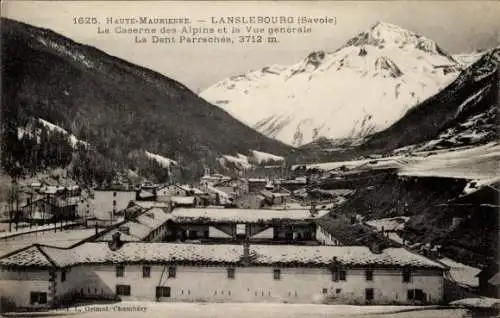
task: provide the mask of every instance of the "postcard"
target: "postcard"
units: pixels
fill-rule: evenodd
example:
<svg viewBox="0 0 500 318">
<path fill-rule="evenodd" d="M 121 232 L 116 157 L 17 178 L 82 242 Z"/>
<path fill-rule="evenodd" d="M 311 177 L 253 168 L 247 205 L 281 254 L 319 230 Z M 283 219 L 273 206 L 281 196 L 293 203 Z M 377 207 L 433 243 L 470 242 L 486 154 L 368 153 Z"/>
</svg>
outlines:
<svg viewBox="0 0 500 318">
<path fill-rule="evenodd" d="M 499 315 L 498 193 L 500 189 L 498 129 L 500 38 L 500 2 L 496 1 L 7 1 L 1 3 L 1 55 L 0 312 L 4 316 L 153 317 L 474 317 Z"/>
</svg>

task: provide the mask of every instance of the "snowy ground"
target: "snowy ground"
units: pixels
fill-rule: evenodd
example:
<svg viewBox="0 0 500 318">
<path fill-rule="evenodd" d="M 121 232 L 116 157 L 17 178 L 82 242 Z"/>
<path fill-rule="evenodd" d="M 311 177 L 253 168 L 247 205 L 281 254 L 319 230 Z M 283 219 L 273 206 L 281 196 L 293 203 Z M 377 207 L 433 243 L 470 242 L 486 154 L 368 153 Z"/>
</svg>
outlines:
<svg viewBox="0 0 500 318">
<path fill-rule="evenodd" d="M 60 231 L 58 227 L 57 232 L 53 232 L 53 224 L 52 226 L 52 230 L 46 231 L 28 233 L 0 240 L 0 256 L 36 243 L 60 247 L 68 247 L 78 242 L 95 234 L 95 229 L 73 229 Z"/>
<path fill-rule="evenodd" d="M 10 232 L 8 231 L 9 227 L 9 223 L 2 223 L 0 227 L 2 231 L 0 231 L 0 238 L 2 238 L 20 234 L 23 233 L 27 233 L 39 231 L 49 230 L 53 230 L 54 226 L 54 224 L 49 224 L 31 227 L 27 226 L 20 228 L 18 228 L 17 232 L 15 229 L 15 224 L 12 224 L 12 231 Z M 75 222 L 63 222 L 63 226 L 73 225 L 77 223 Z M 60 222 L 56 225 L 60 226 Z"/>
<path fill-rule="evenodd" d="M 430 176 L 475 179 L 491 179 L 497 177 L 498 161 L 500 157 L 500 145 L 496 143 L 490 143 L 485 145 L 471 148 L 445 152 L 430 156 L 412 165 L 407 166 L 400 170 L 399 175 L 418 176 Z"/>
<path fill-rule="evenodd" d="M 131 317 L 181 317 L 186 318 L 197 317 L 239 317 L 244 318 L 248 317 L 271 318 L 283 317 L 292 318 L 307 317 L 311 318 L 316 317 L 390 317 L 398 318 L 409 317 L 461 317 L 466 312 L 462 310 L 442 309 L 406 306 L 367 306 L 333 305 L 293 304 L 259 303 L 166 303 L 144 302 L 124 302 L 115 304 L 84 306 L 57 311 L 64 317 L 80 317 L 84 318 L 95 317 L 118 317 L 122 318 Z"/>
<path fill-rule="evenodd" d="M 406 216 L 401 216 L 403 217 L 386 218 L 371 220 L 366 222 L 367 224 L 375 227 L 379 232 L 383 229 L 387 231 L 392 231 L 403 230 L 406 222 L 410 219 L 410 218 Z"/>
</svg>

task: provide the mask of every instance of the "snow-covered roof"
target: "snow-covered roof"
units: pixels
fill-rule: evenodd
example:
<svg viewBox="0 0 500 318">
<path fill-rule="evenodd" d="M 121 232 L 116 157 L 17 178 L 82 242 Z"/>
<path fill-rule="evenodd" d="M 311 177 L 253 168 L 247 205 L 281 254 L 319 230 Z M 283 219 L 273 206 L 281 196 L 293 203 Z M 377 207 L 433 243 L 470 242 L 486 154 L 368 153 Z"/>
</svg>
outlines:
<svg viewBox="0 0 500 318">
<path fill-rule="evenodd" d="M 45 267 L 51 267 L 54 265 L 48 257 L 41 251 L 41 247 L 38 245 L 32 245 L 6 255 L 0 258 L 0 265 L 7 266 L 22 266 Z"/>
<path fill-rule="evenodd" d="M 405 216 L 400 216 L 402 217 L 386 218 L 378 219 L 367 221 L 366 223 L 376 228 L 381 232 L 382 228 L 386 231 L 392 231 L 403 230 L 405 226 L 405 224 L 409 219 L 409 217 Z"/>
<path fill-rule="evenodd" d="M 177 204 L 184 204 L 191 205 L 195 203 L 195 197 L 191 196 L 175 196 L 170 198 L 171 201 Z"/>
<path fill-rule="evenodd" d="M 438 261 L 446 265 L 450 268 L 449 273 L 452 279 L 459 284 L 464 285 L 471 287 L 479 287 L 479 279 L 475 276 L 482 270 L 463 264 L 459 263 L 448 258 L 443 258 Z"/>
<path fill-rule="evenodd" d="M 42 187 L 39 191 L 40 193 L 51 194 L 56 194 L 58 190 L 58 187 L 54 186 L 44 186 L 46 187 Z"/>
<path fill-rule="evenodd" d="M 500 284 L 500 272 L 497 272 L 493 277 L 488 280 L 488 283 L 491 285 L 495 286 L 499 286 Z"/>
<path fill-rule="evenodd" d="M 209 185 L 207 185 L 207 190 L 210 192 L 218 194 L 222 198 L 229 198 L 229 195 L 225 192 L 213 186 Z"/>
<path fill-rule="evenodd" d="M 116 251 L 110 249 L 107 242 L 87 242 L 70 249 L 59 248 L 40 245 L 33 245 L 0 258 L 0 266 L 31 266 L 48 267 L 52 266 L 63 267 L 89 263 L 132 263 L 143 262 L 147 263 L 184 262 L 229 263 L 238 263 L 244 259 L 244 246 L 228 244 L 213 245 L 174 243 L 127 242 Z M 286 245 L 249 245 L 249 263 L 256 265 L 285 264 L 303 264 L 321 266 L 328 266 L 336 256 L 338 264 L 349 266 L 405 266 L 419 268 L 427 268 L 446 269 L 446 266 L 420 255 L 412 253 L 403 248 L 389 248 L 378 254 L 372 253 L 367 247 L 357 246 L 308 246 Z"/>
<path fill-rule="evenodd" d="M 145 209 L 149 209 L 155 207 L 163 208 L 168 207 L 169 207 L 170 204 L 168 202 L 156 201 L 133 201 L 134 205 L 138 206 Z"/>
<path fill-rule="evenodd" d="M 266 185 L 268 181 L 266 179 L 260 178 L 250 178 L 246 180 L 249 182 L 257 182 L 266 183 Z"/>
<path fill-rule="evenodd" d="M 385 249 L 379 254 L 374 254 L 368 247 L 362 246 L 305 246 L 283 245 L 251 245 L 250 251 L 254 263 L 259 264 L 291 263 L 298 264 L 330 264 L 335 256 L 340 264 L 354 266 L 370 265 L 377 266 L 401 266 L 439 268 L 443 269 L 447 268 L 439 263 L 431 260 L 425 257 L 411 252 L 403 248 L 389 248 Z"/>
<path fill-rule="evenodd" d="M 111 241 L 112 236 L 115 232 L 119 232 L 123 235 L 121 240 L 128 241 L 140 241 L 147 237 L 151 233 L 171 218 L 170 214 L 166 213 L 160 208 L 153 208 L 146 211 L 133 220 L 125 223 L 118 228 L 108 232 L 102 236 L 99 240 Z M 128 228 L 128 233 L 125 233 L 122 229 Z"/>
<path fill-rule="evenodd" d="M 148 210 L 142 214 L 137 217 L 136 220 L 140 223 L 150 227 L 151 228 L 156 229 L 168 220 L 170 219 L 170 215 L 159 208 L 154 208 L 149 210 Z"/>
<path fill-rule="evenodd" d="M 309 210 L 288 210 L 244 209 L 227 209 L 185 208 L 180 208 L 178 209 L 174 209 L 171 215 L 173 220 L 179 222 L 194 222 L 205 219 L 214 222 L 254 223 L 261 221 L 268 222 L 275 220 L 301 220 L 316 219 L 321 217 L 328 213 L 328 211 L 317 211 L 316 216 L 312 217 Z"/>
</svg>

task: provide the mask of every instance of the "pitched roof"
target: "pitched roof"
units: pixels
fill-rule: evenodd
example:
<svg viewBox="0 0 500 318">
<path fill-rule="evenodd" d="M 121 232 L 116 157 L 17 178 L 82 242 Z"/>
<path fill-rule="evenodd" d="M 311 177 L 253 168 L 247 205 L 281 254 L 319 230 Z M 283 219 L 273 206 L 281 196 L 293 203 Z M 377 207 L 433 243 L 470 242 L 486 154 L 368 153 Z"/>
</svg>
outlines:
<svg viewBox="0 0 500 318">
<path fill-rule="evenodd" d="M 213 245 L 174 243 L 157 243 L 135 242 L 124 243 L 122 247 L 115 251 L 111 250 L 106 242 L 88 242 L 69 249 L 35 245 L 23 250 L 17 251 L 0 259 L 0 265 L 37 266 L 43 266 L 47 267 L 51 265 L 62 267 L 88 263 L 128 263 L 143 262 L 147 263 L 184 262 L 229 263 L 240 263 L 244 254 L 244 247 L 240 245 L 223 244 Z M 387 248 L 379 254 L 372 253 L 368 248 L 360 246 L 307 246 L 285 245 L 250 245 L 250 263 L 256 265 L 283 264 L 298 264 L 324 266 L 331 264 L 333 257 L 337 257 L 337 261 L 341 264 L 349 266 L 406 266 L 420 268 L 448 269 L 444 265 L 417 254 L 412 253 L 403 248 Z"/>
<path fill-rule="evenodd" d="M 488 280 L 488 283 L 494 286 L 499 286 L 500 284 L 500 272 L 497 272 L 492 278 Z"/>
<path fill-rule="evenodd" d="M 173 220 L 179 222 L 195 222 L 203 219 L 217 222 L 250 223 L 256 223 L 260 221 L 267 222 L 275 220 L 293 220 L 297 221 L 302 220 L 309 220 L 319 218 L 325 215 L 329 211 L 316 211 L 318 212 L 316 216 L 312 217 L 309 210 L 295 210 L 253 209 L 233 209 L 193 208 L 177 208 L 172 211 L 171 215 Z"/>
<path fill-rule="evenodd" d="M 298 264 L 330 264 L 335 256 L 339 263 L 345 265 L 358 266 L 356 265 L 402 266 L 446 269 L 443 264 L 433 261 L 425 257 L 411 252 L 403 248 L 389 248 L 385 249 L 379 254 L 372 253 L 369 248 L 364 246 L 305 246 L 283 245 L 254 245 L 250 247 L 250 253 L 254 255 L 253 262 L 257 264 L 291 263 Z"/>
<path fill-rule="evenodd" d="M 112 239 L 112 235 L 117 232 L 121 232 L 121 239 L 124 241 L 140 241 L 147 237 L 151 233 L 171 218 L 171 214 L 167 213 L 161 208 L 150 208 L 138 216 L 133 220 L 127 222 L 123 224 L 119 227 L 107 232 L 103 235 L 96 239 L 102 241 L 102 240 L 109 241 Z M 119 229 L 124 227 L 128 228 L 128 235 Z"/>
<path fill-rule="evenodd" d="M 41 267 L 46 268 L 55 266 L 55 264 L 50 258 L 47 254 L 42 251 L 40 245 L 34 244 L 21 249 L 10 253 L 5 255 L 0 258 L 0 265 L 7 266 L 26 266 Z"/>
</svg>

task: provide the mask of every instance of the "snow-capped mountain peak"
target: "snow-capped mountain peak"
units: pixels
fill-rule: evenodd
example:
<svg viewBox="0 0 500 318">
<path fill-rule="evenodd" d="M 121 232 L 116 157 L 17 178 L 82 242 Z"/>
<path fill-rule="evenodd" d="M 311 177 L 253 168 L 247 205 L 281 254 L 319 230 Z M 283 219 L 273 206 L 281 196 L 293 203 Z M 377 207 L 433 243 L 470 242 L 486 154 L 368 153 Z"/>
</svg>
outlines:
<svg viewBox="0 0 500 318">
<path fill-rule="evenodd" d="M 432 54 L 444 54 L 444 53 L 435 42 L 419 34 L 400 27 L 396 25 L 384 22 L 378 22 L 368 30 L 361 33 L 347 42 L 345 46 L 361 46 L 370 45 L 378 47 L 391 46 L 402 48 L 410 46 Z"/>
<path fill-rule="evenodd" d="M 334 52 L 316 51 L 308 54 L 296 64 L 288 66 L 273 65 L 220 81 L 200 94 L 202 98 L 224 109 L 236 118 L 266 135 L 294 146 L 300 146 L 322 137 L 333 138 L 360 138 L 389 127 L 414 106 L 437 93 L 454 80 L 466 66 L 447 54 L 433 41 L 419 34 L 385 22 L 380 22 L 354 37 Z"/>
</svg>

